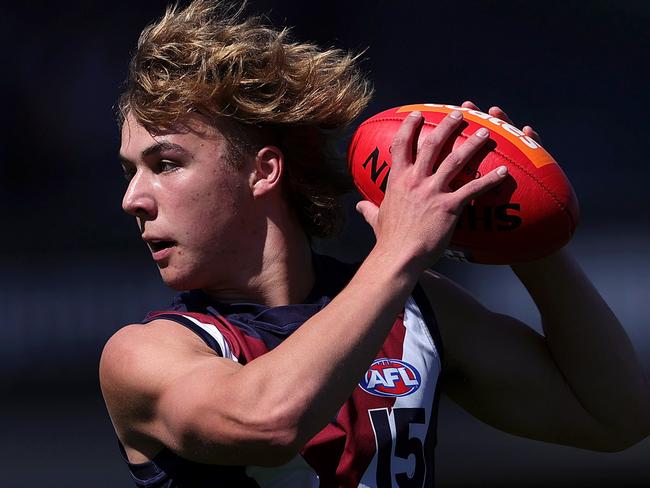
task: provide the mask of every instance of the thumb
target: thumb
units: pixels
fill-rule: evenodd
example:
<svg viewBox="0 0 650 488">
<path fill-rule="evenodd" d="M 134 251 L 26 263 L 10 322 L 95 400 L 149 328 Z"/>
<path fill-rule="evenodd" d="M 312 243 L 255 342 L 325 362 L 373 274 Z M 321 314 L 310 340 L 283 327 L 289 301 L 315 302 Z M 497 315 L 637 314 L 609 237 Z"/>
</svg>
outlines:
<svg viewBox="0 0 650 488">
<path fill-rule="evenodd" d="M 359 201 L 356 205 L 356 210 L 361 214 L 368 224 L 375 230 L 379 208 L 379 207 L 372 203 L 373 202 L 362 200 L 364 201 Z"/>
</svg>

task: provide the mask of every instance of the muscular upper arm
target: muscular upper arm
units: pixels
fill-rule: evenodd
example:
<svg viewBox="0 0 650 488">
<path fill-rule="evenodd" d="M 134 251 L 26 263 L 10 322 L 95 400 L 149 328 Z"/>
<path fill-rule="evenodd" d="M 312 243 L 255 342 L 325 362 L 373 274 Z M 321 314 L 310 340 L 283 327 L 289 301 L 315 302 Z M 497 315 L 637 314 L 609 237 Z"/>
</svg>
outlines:
<svg viewBox="0 0 650 488">
<path fill-rule="evenodd" d="M 427 272 L 421 281 L 435 312 L 445 348 L 446 371 L 444 379 L 445 391 L 456 402 L 476 417 L 502 430 L 518 435 L 546 441 L 598 449 L 601 433 L 605 435 L 604 428 L 583 408 L 556 366 L 542 336 L 515 318 L 490 311 L 459 286 L 438 273 Z"/>
<path fill-rule="evenodd" d="M 276 460 L 268 453 L 268 445 L 273 442 L 273 432 L 269 432 L 268 426 L 252 420 L 254 415 L 241 398 L 250 399 L 251 395 L 245 395 L 246 386 L 238 383 L 237 373 L 243 367 L 229 359 L 220 358 L 192 332 L 171 321 L 159 320 L 145 326 L 137 324 L 128 326 L 117 332 L 105 346 L 100 363 L 100 379 L 103 394 L 117 433 L 121 440 L 131 445 L 146 445 L 151 442 L 162 444 L 188 459 L 209 463 L 240 464 L 254 461 L 260 464 L 275 464 Z"/>
</svg>

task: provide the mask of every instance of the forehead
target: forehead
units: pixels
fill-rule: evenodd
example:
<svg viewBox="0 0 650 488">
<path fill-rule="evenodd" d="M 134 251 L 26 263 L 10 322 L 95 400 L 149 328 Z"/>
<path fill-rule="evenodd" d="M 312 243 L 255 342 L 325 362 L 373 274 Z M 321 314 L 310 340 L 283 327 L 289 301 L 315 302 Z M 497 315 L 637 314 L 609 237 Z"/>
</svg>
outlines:
<svg viewBox="0 0 650 488">
<path fill-rule="evenodd" d="M 125 159 L 134 161 L 140 159 L 142 154 L 149 148 L 163 144 L 171 144 L 183 147 L 187 151 L 193 153 L 208 151 L 213 152 L 217 149 L 222 149 L 226 141 L 220 130 L 198 116 L 189 116 L 181 123 L 168 129 L 148 129 L 131 114 L 129 113 L 125 119 L 121 131 L 120 155 Z"/>
</svg>

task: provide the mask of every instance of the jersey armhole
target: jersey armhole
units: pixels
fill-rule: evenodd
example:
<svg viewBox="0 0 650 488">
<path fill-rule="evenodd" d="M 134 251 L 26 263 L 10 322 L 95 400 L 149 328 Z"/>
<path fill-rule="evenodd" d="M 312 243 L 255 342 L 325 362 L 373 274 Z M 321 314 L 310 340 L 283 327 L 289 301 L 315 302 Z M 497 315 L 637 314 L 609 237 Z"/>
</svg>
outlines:
<svg viewBox="0 0 650 488">
<path fill-rule="evenodd" d="M 142 323 L 146 324 L 156 320 L 161 319 L 173 321 L 189 329 L 197 335 L 214 351 L 221 357 L 239 362 L 234 355 L 228 342 L 217 326 L 211 322 L 198 320 L 198 318 L 180 313 L 163 313 L 153 314 L 147 317 Z"/>
</svg>

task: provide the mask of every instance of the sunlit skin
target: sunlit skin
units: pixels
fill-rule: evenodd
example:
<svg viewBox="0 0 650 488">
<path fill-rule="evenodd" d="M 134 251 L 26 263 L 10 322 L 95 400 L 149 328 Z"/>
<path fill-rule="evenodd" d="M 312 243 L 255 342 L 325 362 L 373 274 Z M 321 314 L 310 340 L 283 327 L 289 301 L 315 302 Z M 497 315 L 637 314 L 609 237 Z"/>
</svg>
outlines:
<svg viewBox="0 0 650 488">
<path fill-rule="evenodd" d="M 248 299 L 275 304 L 289 303 L 305 297 L 313 283 L 308 242 L 291 213 L 282 200 L 279 183 L 283 161 L 281 151 L 272 147 L 265 147 L 242 163 L 238 170 L 227 159 L 228 144 L 220 131 L 197 116 L 189 117 L 183 127 L 151 133 L 129 114 L 123 124 L 120 157 L 129 183 L 122 202 L 123 210 L 136 217 L 143 239 L 150 248 L 165 283 L 177 290 L 202 289 L 221 301 Z"/>
</svg>

